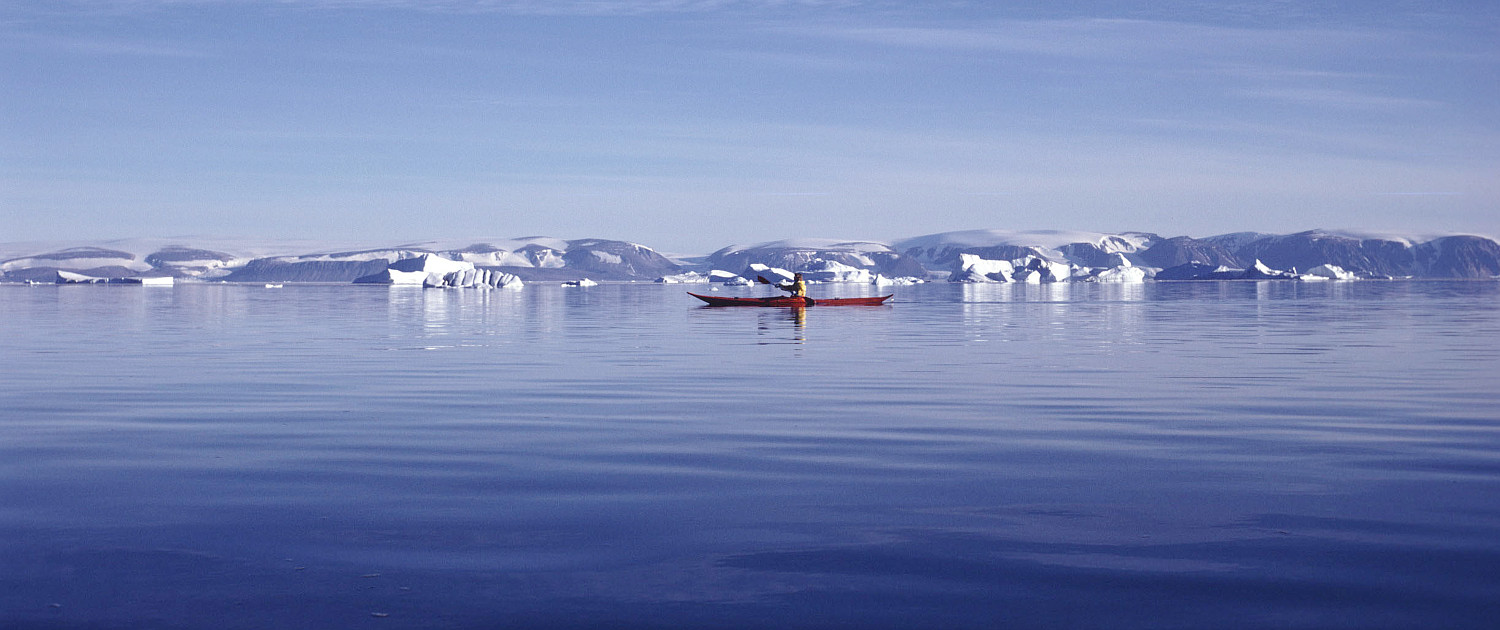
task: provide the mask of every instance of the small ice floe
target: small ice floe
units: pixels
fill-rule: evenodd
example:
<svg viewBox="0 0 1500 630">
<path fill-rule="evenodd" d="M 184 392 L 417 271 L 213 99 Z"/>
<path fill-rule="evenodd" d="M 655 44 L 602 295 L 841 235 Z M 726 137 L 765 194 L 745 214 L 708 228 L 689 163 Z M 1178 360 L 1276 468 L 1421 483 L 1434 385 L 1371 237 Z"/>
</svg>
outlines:
<svg viewBox="0 0 1500 630">
<path fill-rule="evenodd" d="M 598 283 L 588 278 L 583 278 L 576 281 L 569 281 L 562 283 L 562 286 L 569 287 L 587 287 L 598 286 Z"/>
<path fill-rule="evenodd" d="M 271 289 L 276 289 L 283 288 L 284 285 L 280 283 L 268 283 L 264 285 L 264 288 Z"/>
</svg>

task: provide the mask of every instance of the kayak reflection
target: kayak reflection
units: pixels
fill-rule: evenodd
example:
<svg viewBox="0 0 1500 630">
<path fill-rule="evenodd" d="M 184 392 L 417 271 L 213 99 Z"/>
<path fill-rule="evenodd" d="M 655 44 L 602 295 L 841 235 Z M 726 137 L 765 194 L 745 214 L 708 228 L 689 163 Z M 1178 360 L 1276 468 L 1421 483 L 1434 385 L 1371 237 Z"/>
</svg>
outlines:
<svg viewBox="0 0 1500 630">
<path fill-rule="evenodd" d="M 764 309 L 759 312 L 757 327 L 759 335 L 768 335 L 772 338 L 758 343 L 762 345 L 791 343 L 800 345 L 806 342 L 807 308 L 798 306 L 775 309 Z M 791 324 L 789 337 L 784 337 L 787 332 L 787 323 Z"/>
</svg>

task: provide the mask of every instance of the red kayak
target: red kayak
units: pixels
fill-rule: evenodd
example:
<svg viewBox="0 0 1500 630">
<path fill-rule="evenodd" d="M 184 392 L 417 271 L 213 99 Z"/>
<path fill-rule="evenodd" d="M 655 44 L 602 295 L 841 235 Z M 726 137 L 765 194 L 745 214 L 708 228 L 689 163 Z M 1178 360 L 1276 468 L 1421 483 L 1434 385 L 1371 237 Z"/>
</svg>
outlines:
<svg viewBox="0 0 1500 630">
<path fill-rule="evenodd" d="M 845 305 L 865 305 L 869 306 L 880 305 L 893 296 L 850 298 L 821 298 L 817 299 L 791 296 L 751 297 L 725 297 L 704 295 L 688 292 L 693 296 L 712 306 L 747 306 L 780 307 L 834 306 Z"/>
</svg>

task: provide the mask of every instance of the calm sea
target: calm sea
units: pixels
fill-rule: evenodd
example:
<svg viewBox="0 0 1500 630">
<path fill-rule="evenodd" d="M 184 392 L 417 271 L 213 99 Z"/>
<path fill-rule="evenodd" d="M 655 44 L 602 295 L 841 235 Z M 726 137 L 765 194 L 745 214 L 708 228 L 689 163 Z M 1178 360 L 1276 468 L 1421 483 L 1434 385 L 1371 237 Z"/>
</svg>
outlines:
<svg viewBox="0 0 1500 630">
<path fill-rule="evenodd" d="M 352 286 L 0 287 L 0 628 L 998 628 L 1493 628 L 1500 617 L 1500 282 L 1166 283 L 1139 285 L 931 285 L 897 288 L 888 307 L 702 308 L 677 285 L 530 286 L 520 291 L 426 290 Z M 874 288 L 817 286 L 814 295 L 869 294 Z"/>
</svg>

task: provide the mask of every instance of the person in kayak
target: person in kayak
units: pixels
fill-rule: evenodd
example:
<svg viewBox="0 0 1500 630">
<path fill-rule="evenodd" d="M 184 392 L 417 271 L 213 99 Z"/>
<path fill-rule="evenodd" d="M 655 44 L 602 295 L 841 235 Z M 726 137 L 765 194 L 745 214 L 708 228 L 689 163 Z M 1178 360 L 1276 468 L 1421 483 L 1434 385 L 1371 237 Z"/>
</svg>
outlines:
<svg viewBox="0 0 1500 630">
<path fill-rule="evenodd" d="M 806 285 L 802 273 L 795 273 L 792 283 L 775 285 L 780 289 L 789 292 L 791 296 L 800 297 L 806 297 Z"/>
</svg>

